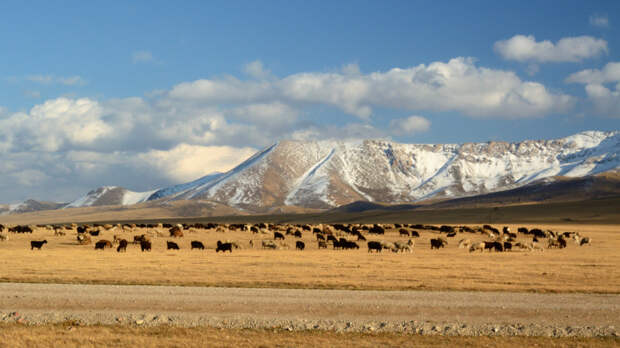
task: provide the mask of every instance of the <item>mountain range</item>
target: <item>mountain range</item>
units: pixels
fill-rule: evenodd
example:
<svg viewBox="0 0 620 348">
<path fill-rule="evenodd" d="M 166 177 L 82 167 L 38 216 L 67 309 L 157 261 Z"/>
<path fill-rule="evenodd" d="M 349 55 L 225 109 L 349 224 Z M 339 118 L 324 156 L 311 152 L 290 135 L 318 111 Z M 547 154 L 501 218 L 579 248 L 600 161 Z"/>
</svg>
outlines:
<svg viewBox="0 0 620 348">
<path fill-rule="evenodd" d="M 513 143 L 497 141 L 457 144 L 405 144 L 384 140 L 334 141 L 280 141 L 258 152 L 228 172 L 210 174 L 191 182 L 145 192 L 134 192 L 122 187 L 103 187 L 93 190 L 67 204 L 29 201 L 16 205 L 4 206 L 4 212 L 23 212 L 36 210 L 109 205 L 130 205 L 147 202 L 160 203 L 182 200 L 196 200 L 213 202 L 247 212 L 268 212 L 289 207 L 299 207 L 317 209 L 329 209 L 360 201 L 387 204 L 406 204 L 476 196 L 516 190 L 522 194 L 534 186 L 539 190 L 550 183 L 589 177 L 603 173 L 612 173 L 620 170 L 620 132 L 587 131 L 563 138 L 550 140 L 529 140 Z"/>
</svg>

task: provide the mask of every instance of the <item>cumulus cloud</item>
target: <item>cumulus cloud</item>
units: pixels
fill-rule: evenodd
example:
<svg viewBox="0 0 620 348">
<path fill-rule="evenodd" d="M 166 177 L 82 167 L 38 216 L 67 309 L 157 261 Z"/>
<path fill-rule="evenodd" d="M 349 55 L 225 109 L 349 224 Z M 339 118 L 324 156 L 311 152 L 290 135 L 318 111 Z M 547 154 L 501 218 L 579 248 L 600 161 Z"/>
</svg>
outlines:
<svg viewBox="0 0 620 348">
<path fill-rule="evenodd" d="M 261 103 L 278 101 L 285 104 L 306 105 L 329 105 L 365 120 L 371 118 L 373 106 L 409 110 L 458 111 L 474 117 L 527 117 L 568 110 L 573 104 L 573 98 L 567 95 L 551 92 L 540 83 L 521 80 L 514 72 L 477 67 L 473 59 L 459 57 L 446 62 L 437 62 L 405 69 L 395 68 L 385 72 L 376 72 L 368 74 L 334 73 L 300 73 L 269 81 L 241 80 L 231 77 L 220 79 L 204 79 L 175 85 L 168 95 L 170 99 L 207 103 Z"/>
<path fill-rule="evenodd" d="M 229 146 L 204 146 L 182 143 L 167 151 L 157 150 L 153 150 L 138 156 L 141 160 L 147 163 L 151 163 L 159 170 L 172 180 L 176 182 L 184 182 L 194 180 L 209 173 L 216 172 L 224 172 L 229 170 L 256 153 L 257 149 L 249 147 L 238 148 Z"/>
<path fill-rule="evenodd" d="M 363 74 L 355 63 L 334 72 L 305 72 L 282 77 L 273 76 L 259 61 L 246 65 L 247 78 L 226 77 L 185 82 L 143 98 L 101 99 L 64 97 L 47 100 L 23 112 L 0 112 L 0 173 L 4 179 L 0 183 L 0 191 L 8 197 L 33 198 L 63 201 L 73 199 L 93 188 L 103 185 L 120 185 L 133 190 L 144 191 L 195 179 L 213 171 L 224 171 L 247 158 L 256 150 L 284 138 L 302 140 L 386 138 L 395 134 L 410 135 L 428 130 L 431 122 L 412 110 L 455 111 L 473 117 L 529 117 L 562 111 L 572 107 L 573 97 L 548 90 L 542 84 L 521 80 L 514 72 L 480 67 L 470 58 L 456 58 L 448 61 Z M 413 115 L 396 121 L 383 128 L 373 126 L 373 110 L 387 107 Z M 350 115 L 350 119 L 340 117 L 331 121 L 319 115 L 333 108 Z"/>
<path fill-rule="evenodd" d="M 98 139 L 109 135 L 113 132 L 113 128 L 101 119 L 102 109 L 97 102 L 85 98 L 74 100 L 63 98 L 53 99 L 32 108 L 29 113 L 16 113 L 7 118 L 0 120 L 0 149 L 6 150 L 13 148 L 21 150 L 42 151 L 57 151 L 65 145 L 86 146 Z"/>
<path fill-rule="evenodd" d="M 265 69 L 262 62 L 257 60 L 249 63 L 245 65 L 244 70 L 248 75 L 257 79 L 266 79 L 270 77 L 271 77 L 271 72 L 269 70 Z"/>
<path fill-rule="evenodd" d="M 604 28 L 610 27 L 609 26 L 609 21 L 607 15 L 594 14 L 589 17 L 589 23 L 593 26 Z"/>
<path fill-rule="evenodd" d="M 422 133 L 427 131 L 430 129 L 431 123 L 429 120 L 421 116 L 414 115 L 406 118 L 395 119 L 390 122 L 390 128 L 393 134 L 398 135 L 412 135 L 418 133 Z"/>
<path fill-rule="evenodd" d="M 494 49 L 504 58 L 510 60 L 523 61 L 550 62 L 579 62 L 585 59 L 595 57 L 608 52 L 607 42 L 603 39 L 599 39 L 589 36 L 583 36 L 562 38 L 556 43 L 546 40 L 537 42 L 533 35 L 516 35 L 507 40 L 497 41 L 494 45 Z"/>
<path fill-rule="evenodd" d="M 139 51 L 134 51 L 132 54 L 132 62 L 135 64 L 140 63 L 153 62 L 154 58 L 151 52 L 146 50 L 137 50 Z"/>
<path fill-rule="evenodd" d="M 585 85 L 585 92 L 595 111 L 597 113 L 614 117 L 620 117 L 620 62 L 610 62 L 601 69 L 587 69 L 571 74 L 565 81 L 569 83 L 580 83 Z M 604 84 L 613 85 L 608 87 Z"/>
</svg>

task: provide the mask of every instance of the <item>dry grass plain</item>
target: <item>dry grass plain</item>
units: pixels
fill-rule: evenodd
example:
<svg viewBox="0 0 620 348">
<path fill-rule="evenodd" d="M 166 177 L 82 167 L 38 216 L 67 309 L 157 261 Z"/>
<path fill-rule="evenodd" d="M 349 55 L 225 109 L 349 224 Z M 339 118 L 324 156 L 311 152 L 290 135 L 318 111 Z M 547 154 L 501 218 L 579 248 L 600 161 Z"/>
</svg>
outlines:
<svg viewBox="0 0 620 348">
<path fill-rule="evenodd" d="M 0 347 L 102 347 L 232 347 L 414 347 L 470 347 L 474 346 L 489 347 L 590 347 L 620 347 L 620 340 L 616 338 L 554 338 L 532 337 L 458 337 L 426 336 L 384 333 L 343 333 L 312 331 L 289 332 L 281 330 L 247 330 L 200 328 L 181 328 L 162 326 L 154 328 L 138 328 L 114 326 L 97 326 L 75 327 L 67 325 L 51 325 L 34 327 L 19 325 L 0 325 Z"/>
<path fill-rule="evenodd" d="M 272 239 L 270 235 L 253 234 L 246 232 L 186 231 L 185 237 L 174 240 L 182 247 L 179 251 L 165 251 L 166 237 L 153 237 L 153 252 L 141 252 L 138 245 L 130 245 L 125 253 L 118 253 L 114 250 L 95 251 L 93 245 L 82 246 L 77 244 L 74 231 L 64 236 L 54 236 L 52 231 L 38 230 L 31 234 L 10 234 L 10 241 L 0 242 L 0 282 L 26 282 L 171 285 L 298 288 L 344 289 L 427 290 L 459 290 L 612 293 L 620 293 L 620 236 L 617 225 L 571 225 L 554 224 L 535 226 L 558 231 L 576 231 L 593 239 L 592 245 L 579 247 L 571 242 L 566 249 L 559 250 L 470 253 L 457 247 L 459 239 L 485 240 L 480 234 L 463 233 L 449 239 L 448 248 L 430 251 L 429 239 L 438 235 L 434 232 L 423 230 L 412 253 L 396 254 L 389 252 L 368 254 L 364 241 L 360 243 L 361 249 L 352 251 L 317 250 L 313 234 L 305 233 L 303 240 L 308 248 L 304 251 L 294 250 L 294 238 L 287 236 L 288 250 L 265 250 L 249 247 L 249 240 Z M 216 240 L 235 240 L 245 247 L 230 254 L 215 253 Z M 137 233 L 106 231 L 92 241 L 100 238 L 112 240 L 115 233 L 129 240 Z M 369 235 L 368 240 L 407 240 L 391 229 L 384 237 Z M 30 240 L 48 239 L 48 244 L 41 250 L 30 251 Z M 189 250 L 190 240 L 201 240 L 207 247 L 207 251 Z M 514 232 L 519 225 L 509 225 Z"/>
</svg>

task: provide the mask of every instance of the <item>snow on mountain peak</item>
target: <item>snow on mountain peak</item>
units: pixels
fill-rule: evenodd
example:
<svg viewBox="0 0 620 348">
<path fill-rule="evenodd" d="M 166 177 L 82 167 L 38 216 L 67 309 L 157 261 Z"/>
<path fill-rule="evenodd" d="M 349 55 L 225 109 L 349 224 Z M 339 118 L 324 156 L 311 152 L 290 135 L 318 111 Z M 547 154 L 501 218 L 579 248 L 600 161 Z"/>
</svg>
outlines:
<svg viewBox="0 0 620 348">
<path fill-rule="evenodd" d="M 370 140 L 338 141 L 330 140 L 305 142 L 288 140 L 276 143 L 260 151 L 229 172 L 211 174 L 189 183 L 146 192 L 133 192 L 117 187 L 102 187 L 73 202 L 68 206 L 86 206 L 116 201 L 120 204 L 130 204 L 157 199 L 207 199 L 242 209 L 262 210 L 283 205 L 294 205 L 315 208 L 328 208 L 361 200 L 392 203 L 410 202 L 435 197 L 453 197 L 473 195 L 518 187 L 533 181 L 560 175 L 576 177 L 595 174 L 620 168 L 620 132 L 587 131 L 556 140 L 529 140 L 513 143 L 494 141 L 482 143 L 448 144 L 403 144 L 385 140 Z"/>
</svg>

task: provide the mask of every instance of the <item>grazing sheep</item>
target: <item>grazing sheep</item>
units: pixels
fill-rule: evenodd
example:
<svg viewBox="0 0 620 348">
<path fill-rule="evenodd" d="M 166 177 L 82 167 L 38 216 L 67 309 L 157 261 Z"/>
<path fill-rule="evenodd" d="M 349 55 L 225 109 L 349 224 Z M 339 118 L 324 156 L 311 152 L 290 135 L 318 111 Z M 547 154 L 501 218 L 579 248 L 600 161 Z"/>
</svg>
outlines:
<svg viewBox="0 0 620 348">
<path fill-rule="evenodd" d="M 263 240 L 262 243 L 262 248 L 265 249 L 278 249 L 278 245 L 273 241 L 267 240 Z"/>
<path fill-rule="evenodd" d="M 408 230 L 403 228 L 399 229 L 399 235 L 404 236 L 410 236 L 410 234 Z"/>
<path fill-rule="evenodd" d="M 456 232 L 449 232 L 447 235 L 447 237 L 452 238 L 450 237 L 454 237 L 456 236 Z"/>
<path fill-rule="evenodd" d="M 587 245 L 591 245 L 591 241 L 590 237 L 583 237 L 580 241 L 580 246 Z"/>
<path fill-rule="evenodd" d="M 316 236 L 317 241 L 321 240 L 324 241 L 325 241 L 325 236 L 321 233 L 317 233 Z"/>
<path fill-rule="evenodd" d="M 302 252 L 305 248 L 305 243 L 301 241 L 297 241 L 296 244 L 296 249 L 298 250 L 302 250 Z"/>
<path fill-rule="evenodd" d="M 357 240 L 360 241 L 366 241 L 366 238 L 359 232 L 356 234 L 358 238 Z"/>
<path fill-rule="evenodd" d="M 9 239 L 9 238 L 8 234 L 2 233 L 0 233 L 0 241 L 8 241 Z"/>
<path fill-rule="evenodd" d="M 530 249 L 533 250 L 544 252 L 544 248 L 538 243 L 532 242 L 530 245 Z"/>
<path fill-rule="evenodd" d="M 78 244 L 83 245 L 89 245 L 91 242 L 91 238 L 89 235 L 85 234 L 78 234 L 77 237 Z"/>
<path fill-rule="evenodd" d="M 99 236 L 100 232 L 99 230 L 91 230 L 93 231 L 88 231 L 88 233 L 92 236 Z"/>
<path fill-rule="evenodd" d="M 282 233 L 278 232 L 274 232 L 274 240 L 279 240 L 277 239 L 283 240 L 285 239 L 284 235 Z"/>
<path fill-rule="evenodd" d="M 180 250 L 180 249 L 177 243 L 169 241 L 167 241 L 167 250 Z"/>
<path fill-rule="evenodd" d="M 508 242 L 504 242 L 503 245 L 504 251 L 512 250 L 512 243 Z"/>
<path fill-rule="evenodd" d="M 143 235 L 134 235 L 133 242 L 135 244 L 141 243 L 144 240 L 148 240 L 145 234 L 141 234 Z"/>
<path fill-rule="evenodd" d="M 395 247 L 394 243 L 382 240 L 383 241 L 379 241 L 383 249 L 394 250 L 395 248 Z"/>
<path fill-rule="evenodd" d="M 392 250 L 395 252 L 412 252 L 411 246 L 407 243 L 398 241 L 394 243 L 395 248 Z"/>
<path fill-rule="evenodd" d="M 178 225 L 173 227 L 169 230 L 170 236 L 171 237 L 178 238 L 183 237 L 183 232 L 181 228 Z"/>
<path fill-rule="evenodd" d="M 327 242 L 331 242 L 330 241 L 333 243 L 335 243 L 339 241 L 332 235 L 327 235 Z"/>
<path fill-rule="evenodd" d="M 224 253 L 226 251 L 230 251 L 228 252 L 232 253 L 232 244 L 230 243 L 222 243 L 221 241 L 217 241 L 217 244 L 216 253 L 220 251 L 221 251 Z"/>
<path fill-rule="evenodd" d="M 301 231 L 295 231 L 293 235 L 294 235 L 294 237 L 298 238 L 302 238 L 302 234 Z"/>
<path fill-rule="evenodd" d="M 203 243 L 199 241 L 191 241 L 191 250 L 196 249 L 204 250 L 205 249 Z"/>
<path fill-rule="evenodd" d="M 458 248 L 468 248 L 472 243 L 470 239 L 463 239 L 459 241 Z"/>
<path fill-rule="evenodd" d="M 380 242 L 374 241 L 368 241 L 367 244 L 369 253 L 373 251 L 380 252 L 382 251 L 383 247 Z"/>
<path fill-rule="evenodd" d="M 441 238 L 432 238 L 430 241 L 431 245 L 431 249 L 435 249 L 444 248 L 448 243 L 445 239 Z"/>
<path fill-rule="evenodd" d="M 119 246 L 117 248 L 117 252 L 126 252 L 127 244 L 128 246 L 128 241 L 124 239 L 120 239 L 119 242 Z"/>
<path fill-rule="evenodd" d="M 54 236 L 65 236 L 66 234 L 65 232 L 59 229 L 55 229 Z"/>
<path fill-rule="evenodd" d="M 411 230 L 411 237 L 420 237 L 420 235 L 418 231 L 413 230 L 412 232 Z"/>
<path fill-rule="evenodd" d="M 103 250 L 106 248 L 112 248 L 112 244 L 110 241 L 106 240 L 100 240 L 96 242 L 95 246 L 95 250 L 99 250 L 97 249 Z"/>
<path fill-rule="evenodd" d="M 481 252 L 483 252 L 485 248 L 485 242 L 477 242 L 479 243 L 474 243 L 470 245 L 469 250 L 469 252 L 477 251 L 478 250 Z"/>
<path fill-rule="evenodd" d="M 150 241 L 145 239 L 144 239 L 140 241 L 140 245 L 141 249 L 142 252 L 147 251 L 151 251 L 151 246 L 152 246 Z"/>
<path fill-rule="evenodd" d="M 327 243 L 324 241 L 320 241 L 316 242 L 318 243 L 318 249 L 327 249 Z"/>
<path fill-rule="evenodd" d="M 35 248 L 40 250 L 43 245 L 47 243 L 47 240 L 42 240 L 44 241 L 31 241 L 31 250 L 34 250 Z"/>
</svg>

